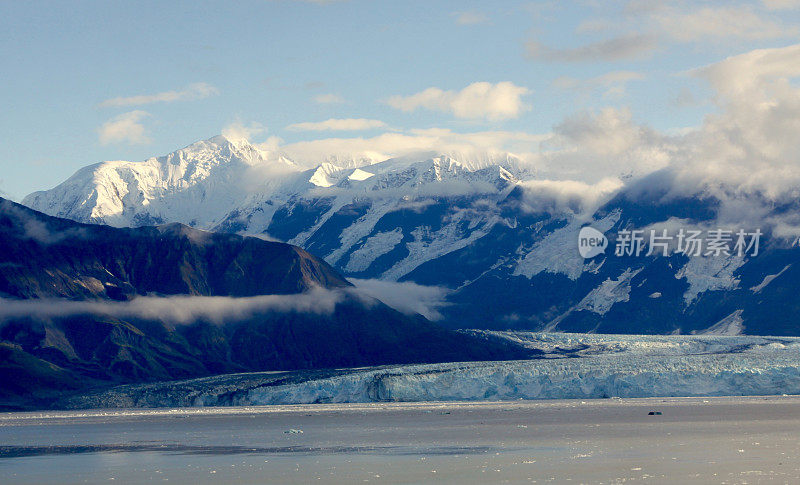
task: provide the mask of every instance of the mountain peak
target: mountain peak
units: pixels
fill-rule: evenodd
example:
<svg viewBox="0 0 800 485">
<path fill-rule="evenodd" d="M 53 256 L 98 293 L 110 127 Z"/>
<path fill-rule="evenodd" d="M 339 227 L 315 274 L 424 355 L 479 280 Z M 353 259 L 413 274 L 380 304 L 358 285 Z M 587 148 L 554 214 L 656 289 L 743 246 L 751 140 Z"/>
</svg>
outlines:
<svg viewBox="0 0 800 485">
<path fill-rule="evenodd" d="M 222 134 L 219 134 L 207 139 L 197 143 L 202 143 L 202 142 L 220 145 L 229 144 L 233 144 L 234 140 Z M 246 143 L 250 143 L 244 138 L 240 138 L 238 141 Z"/>
</svg>

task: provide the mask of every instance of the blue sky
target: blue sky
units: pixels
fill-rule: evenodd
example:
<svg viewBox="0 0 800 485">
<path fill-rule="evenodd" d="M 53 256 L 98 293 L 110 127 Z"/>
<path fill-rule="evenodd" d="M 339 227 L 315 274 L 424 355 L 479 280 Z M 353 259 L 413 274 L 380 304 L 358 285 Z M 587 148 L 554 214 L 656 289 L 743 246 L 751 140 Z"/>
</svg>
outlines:
<svg viewBox="0 0 800 485">
<path fill-rule="evenodd" d="M 733 2 L 607 2 L 325 1 L 260 0 L 232 2 L 140 2 L 102 1 L 0 3 L 0 52 L 3 68 L 0 96 L 0 192 L 16 200 L 32 191 L 52 187 L 85 165 L 105 160 L 137 160 L 159 155 L 237 127 L 253 140 L 313 158 L 319 149 L 343 150 L 369 143 L 384 133 L 403 134 L 405 142 L 434 128 L 450 135 L 492 132 L 486 143 L 513 148 L 540 143 L 536 136 L 582 124 L 575 121 L 610 108 L 629 115 L 631 123 L 666 134 L 701 125 L 706 115 L 720 111 L 719 92 L 693 70 L 759 49 L 781 48 L 798 44 L 800 18 L 797 1 Z M 316 152 L 297 142 L 331 138 L 356 140 L 314 145 Z M 376 148 L 387 155 L 401 149 L 393 145 Z"/>
</svg>

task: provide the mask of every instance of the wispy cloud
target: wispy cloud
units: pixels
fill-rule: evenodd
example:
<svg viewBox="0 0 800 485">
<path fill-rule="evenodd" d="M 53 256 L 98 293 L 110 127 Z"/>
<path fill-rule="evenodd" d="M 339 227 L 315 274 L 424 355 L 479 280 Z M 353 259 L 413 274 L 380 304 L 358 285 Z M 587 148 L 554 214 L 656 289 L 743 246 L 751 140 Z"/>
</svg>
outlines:
<svg viewBox="0 0 800 485">
<path fill-rule="evenodd" d="M 0 214 L 11 219 L 13 223 L 19 230 L 19 236 L 23 239 L 32 239 L 43 245 L 49 245 L 58 243 L 66 239 L 85 239 L 87 235 L 86 231 L 81 227 L 73 227 L 66 229 L 51 230 L 45 222 L 27 212 L 19 207 L 6 200 L 7 201 L 0 201 Z"/>
<path fill-rule="evenodd" d="M 593 214 L 601 204 L 605 202 L 622 187 L 623 183 L 617 177 L 607 177 L 594 184 L 570 180 L 547 180 L 538 179 L 521 182 L 520 186 L 523 190 L 523 205 L 521 209 L 532 212 L 546 212 L 557 214 L 570 212 L 580 214 Z"/>
<path fill-rule="evenodd" d="M 537 150 L 541 142 L 547 135 L 510 131 L 487 131 L 467 133 L 457 133 L 447 129 L 433 128 L 431 129 L 416 129 L 405 132 L 387 132 L 372 137 L 326 138 L 298 142 L 281 146 L 280 150 L 296 162 L 304 166 L 314 166 L 329 157 L 353 157 L 369 159 L 377 162 L 390 158 L 425 152 L 460 154 L 469 155 L 476 159 L 492 154 L 500 156 L 510 152 L 520 155 Z"/>
<path fill-rule="evenodd" d="M 339 104 L 345 101 L 342 97 L 336 94 L 328 93 L 326 94 L 321 94 L 314 97 L 314 101 L 319 104 Z"/>
<path fill-rule="evenodd" d="M 458 25 L 463 25 L 467 26 L 472 25 L 476 25 L 486 23 L 489 21 L 488 17 L 483 13 L 478 12 L 474 11 L 464 11 L 462 12 L 455 12 L 452 14 L 455 20 Z"/>
<path fill-rule="evenodd" d="M 397 310 L 407 314 L 420 314 L 431 320 L 438 320 L 443 318 L 439 310 L 448 305 L 445 298 L 452 291 L 444 287 L 420 285 L 412 282 L 397 282 L 372 279 L 350 279 L 356 287 L 356 292 L 379 300 Z"/>
<path fill-rule="evenodd" d="M 772 10 L 781 10 L 800 9 L 800 0 L 763 0 L 763 3 L 766 8 Z"/>
<path fill-rule="evenodd" d="M 575 29 L 577 34 L 596 32 L 647 32 L 661 44 L 745 41 L 791 38 L 800 35 L 800 29 L 777 13 L 777 10 L 800 8 L 800 0 L 777 0 L 764 2 L 764 7 L 754 3 L 736 3 L 732 2 L 715 4 L 710 2 L 696 4 L 689 2 L 658 2 L 633 0 L 628 2 L 624 10 L 624 14 L 606 18 L 597 16 L 584 21 Z"/>
<path fill-rule="evenodd" d="M 784 38 L 798 35 L 798 28 L 785 25 L 779 19 L 766 16 L 756 11 L 751 6 L 733 5 L 731 6 L 722 6 L 704 7 L 696 10 L 686 11 L 675 8 L 658 10 L 652 14 L 652 18 L 659 27 L 663 35 L 680 42 L 690 42 L 733 39 L 756 40 Z"/>
<path fill-rule="evenodd" d="M 260 312 L 296 312 L 318 314 L 332 314 L 336 305 L 346 297 L 347 292 L 339 290 L 314 289 L 306 293 L 290 295 L 267 295 L 237 298 L 230 297 L 182 296 L 160 297 L 139 297 L 133 300 L 124 302 L 94 301 L 71 301 L 55 299 L 20 300 L 7 300 L 0 298 L 0 320 L 11 318 L 31 316 L 54 318 L 88 314 L 95 315 L 105 315 L 121 318 L 139 318 L 166 322 L 174 324 L 191 324 L 200 319 L 207 319 L 221 325 L 231 319 L 243 319 Z"/>
<path fill-rule="evenodd" d="M 149 116 L 149 113 L 139 110 L 124 113 L 117 116 L 104 123 L 98 130 L 99 142 L 104 145 L 115 143 L 126 142 L 131 145 L 140 144 L 147 144 L 152 140 L 147 136 L 142 120 Z"/>
<path fill-rule="evenodd" d="M 121 107 L 141 105 L 156 103 L 164 103 L 202 99 L 219 94 L 218 89 L 211 85 L 206 83 L 194 83 L 181 90 L 168 91 L 152 94 L 139 95 L 126 97 L 118 97 L 109 99 L 104 101 L 99 104 L 100 107 Z"/>
<path fill-rule="evenodd" d="M 658 45 L 655 37 L 645 34 L 634 33 L 611 38 L 572 48 L 556 48 L 545 45 L 538 41 L 529 41 L 526 45 L 527 54 L 529 58 L 539 60 L 562 62 L 617 61 L 638 59 L 649 56 Z"/>
<path fill-rule="evenodd" d="M 229 124 L 222 130 L 221 134 L 232 141 L 245 140 L 250 140 L 254 137 L 263 134 L 267 132 L 267 127 L 260 123 L 254 122 L 246 125 L 240 121 L 236 121 Z"/>
<path fill-rule="evenodd" d="M 445 90 L 436 87 L 432 87 L 418 93 L 407 96 L 393 96 L 387 100 L 387 104 L 397 109 L 407 112 L 411 112 L 421 108 L 437 111 L 452 113 L 456 118 L 473 119 L 485 119 L 493 121 L 516 118 L 529 108 L 522 98 L 530 93 L 529 89 L 510 82 L 502 82 L 494 84 L 486 82 L 476 82 L 459 91 Z"/>
<path fill-rule="evenodd" d="M 585 79 L 577 79 L 572 77 L 566 76 L 559 77 L 553 82 L 554 86 L 559 88 L 580 91 L 590 91 L 596 89 L 603 89 L 603 96 L 619 96 L 625 94 L 627 84 L 632 81 L 641 80 L 646 77 L 641 73 L 630 71 L 612 71 L 599 76 Z"/>
<path fill-rule="evenodd" d="M 289 125 L 287 129 L 295 131 L 353 131 L 375 129 L 385 127 L 387 124 L 379 120 L 367 119 L 360 118 L 356 119 L 330 119 L 320 122 L 306 122 Z"/>
</svg>

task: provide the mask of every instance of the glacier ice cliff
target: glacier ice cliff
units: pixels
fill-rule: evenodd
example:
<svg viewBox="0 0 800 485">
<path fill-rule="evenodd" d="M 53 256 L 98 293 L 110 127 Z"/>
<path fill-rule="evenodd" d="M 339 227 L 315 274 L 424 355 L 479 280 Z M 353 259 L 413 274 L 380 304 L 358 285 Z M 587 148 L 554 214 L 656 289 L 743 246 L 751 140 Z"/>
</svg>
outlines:
<svg viewBox="0 0 800 485">
<path fill-rule="evenodd" d="M 301 404 L 306 403 L 404 402 L 427 401 L 609 398 L 800 394 L 800 338 L 727 336 L 635 336 L 475 331 L 489 338 L 511 340 L 520 345 L 545 351 L 545 358 L 525 361 L 454 363 L 298 372 L 239 374 L 165 383 L 119 387 L 96 394 L 81 396 L 64 403 L 64 407 L 130 407 Z"/>
</svg>

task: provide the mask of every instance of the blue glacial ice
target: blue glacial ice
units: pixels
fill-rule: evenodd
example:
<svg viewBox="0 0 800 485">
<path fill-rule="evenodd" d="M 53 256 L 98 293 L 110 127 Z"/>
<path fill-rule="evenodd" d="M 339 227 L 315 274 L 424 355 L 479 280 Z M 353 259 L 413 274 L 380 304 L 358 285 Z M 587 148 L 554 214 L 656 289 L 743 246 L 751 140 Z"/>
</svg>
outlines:
<svg viewBox="0 0 800 485">
<path fill-rule="evenodd" d="M 541 350 L 545 358 L 521 361 L 456 363 L 394 366 L 326 371 L 241 374 L 175 382 L 121 387 L 73 401 L 67 407 L 198 406 L 327 403 L 446 401 L 468 400 L 567 399 L 697 396 L 724 396 L 800 394 L 800 338 L 736 336 L 639 336 L 475 331 L 487 337 L 510 340 L 529 348 Z"/>
</svg>

